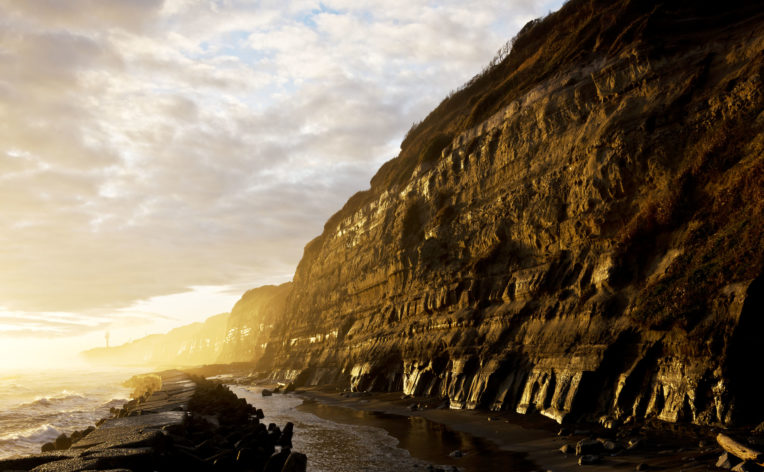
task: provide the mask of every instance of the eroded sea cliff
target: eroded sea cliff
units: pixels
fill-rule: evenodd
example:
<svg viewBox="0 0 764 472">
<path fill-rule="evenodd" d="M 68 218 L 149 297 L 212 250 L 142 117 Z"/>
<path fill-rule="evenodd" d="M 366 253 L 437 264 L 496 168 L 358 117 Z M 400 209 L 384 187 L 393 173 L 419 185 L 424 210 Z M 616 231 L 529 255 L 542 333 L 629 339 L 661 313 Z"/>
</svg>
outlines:
<svg viewBox="0 0 764 472">
<path fill-rule="evenodd" d="M 748 4 L 709 5 L 684 3 L 571 1 L 550 17 L 531 23 L 517 36 L 511 55 L 450 97 L 408 134 L 399 157 L 381 169 L 369 190 L 356 196 L 326 224 L 324 233 L 309 244 L 297 270 L 281 322 L 275 326 L 260 364 L 277 376 L 303 384 L 340 383 L 356 390 L 390 390 L 448 397 L 451 407 L 536 410 L 559 421 L 587 414 L 611 422 L 655 416 L 663 420 L 708 424 L 761 419 L 763 405 L 751 397 L 760 385 L 761 372 L 747 361 L 757 356 L 757 337 L 762 331 L 762 181 L 762 72 L 764 37 L 761 8 Z"/>
<path fill-rule="evenodd" d="M 608 424 L 650 417 L 701 424 L 755 423 L 764 419 L 764 404 L 756 398 L 764 377 L 758 364 L 758 339 L 764 331 L 764 158 L 762 67 L 764 63 L 764 14 L 757 2 L 672 2 L 571 0 L 555 13 L 527 25 L 512 42 L 512 52 L 444 100 L 425 120 L 410 129 L 399 156 L 381 167 L 368 190 L 358 193 L 326 223 L 323 233 L 308 244 L 291 284 L 248 292 L 228 319 L 224 336 L 215 344 L 218 361 L 250 360 L 272 377 L 301 385 L 334 384 L 354 390 L 378 390 L 447 397 L 451 407 L 540 412 L 558 421 L 587 417 Z"/>
</svg>

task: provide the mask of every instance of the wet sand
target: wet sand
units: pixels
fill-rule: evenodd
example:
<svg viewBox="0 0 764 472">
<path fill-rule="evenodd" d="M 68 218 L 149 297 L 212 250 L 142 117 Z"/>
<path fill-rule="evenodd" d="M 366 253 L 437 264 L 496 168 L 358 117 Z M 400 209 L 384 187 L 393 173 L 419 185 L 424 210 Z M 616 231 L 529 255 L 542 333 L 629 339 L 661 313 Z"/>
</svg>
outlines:
<svg viewBox="0 0 764 472">
<path fill-rule="evenodd" d="M 622 471 L 635 470 L 639 464 L 645 464 L 649 470 L 679 471 L 692 472 L 715 470 L 714 463 L 721 450 L 713 444 L 700 448 L 696 437 L 669 434 L 643 441 L 646 446 L 633 451 L 624 451 L 603 455 L 600 464 L 579 466 L 575 454 L 563 454 L 559 450 L 565 443 L 575 447 L 576 442 L 590 436 L 583 432 L 565 437 L 556 436 L 561 427 L 553 421 L 539 415 L 520 415 L 508 412 L 438 409 L 432 400 L 416 399 L 401 399 L 401 393 L 341 394 L 328 388 L 306 388 L 297 392 L 305 401 L 298 409 L 312 413 L 322 418 L 346 424 L 364 424 L 383 428 L 400 441 L 400 447 L 408 450 L 412 456 L 435 464 L 454 465 L 466 471 L 506 470 L 511 471 Z M 460 458 L 452 458 L 448 454 L 457 448 L 466 454 Z M 412 412 L 408 406 L 418 403 L 423 404 L 423 408 Z M 408 425 L 400 421 L 402 416 L 408 418 Z"/>
<path fill-rule="evenodd" d="M 432 421 L 422 416 L 404 416 L 376 411 L 370 411 L 326 404 L 310 399 L 305 399 L 304 403 L 296 408 L 301 411 L 311 413 L 321 418 L 344 424 L 370 426 L 383 429 L 398 440 L 398 447 L 407 450 L 413 457 L 438 466 L 455 466 L 468 472 L 475 471 L 496 470 L 496 465 L 502 465 L 502 470 L 521 471 L 534 471 L 538 469 L 527 457 L 527 453 L 499 449 L 489 440 L 450 428 L 442 423 Z M 464 455 L 455 458 L 449 454 L 457 450 Z"/>
</svg>

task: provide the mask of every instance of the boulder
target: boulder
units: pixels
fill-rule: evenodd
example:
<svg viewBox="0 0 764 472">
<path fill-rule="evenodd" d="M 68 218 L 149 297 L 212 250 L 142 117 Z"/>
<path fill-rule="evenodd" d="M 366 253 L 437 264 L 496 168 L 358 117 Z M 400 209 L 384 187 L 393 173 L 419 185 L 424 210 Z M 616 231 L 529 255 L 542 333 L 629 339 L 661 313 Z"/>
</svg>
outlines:
<svg viewBox="0 0 764 472">
<path fill-rule="evenodd" d="M 604 447 L 600 441 L 589 439 L 581 439 L 576 445 L 575 452 L 576 456 L 590 455 L 598 453 L 602 451 Z"/>
<path fill-rule="evenodd" d="M 296 452 L 291 452 L 287 458 L 280 472 L 306 472 L 307 468 L 307 456 L 304 454 Z"/>
<path fill-rule="evenodd" d="M 263 472 L 281 472 L 287 459 L 292 452 L 288 449 L 282 449 L 282 450 L 271 455 L 267 461 L 263 470 Z"/>
<path fill-rule="evenodd" d="M 716 463 L 716 467 L 718 468 L 730 470 L 739 460 L 728 452 L 723 452 L 719 457 Z"/>
<path fill-rule="evenodd" d="M 749 461 L 743 461 L 731 468 L 731 472 L 752 472 L 760 469 L 753 463 Z"/>
<path fill-rule="evenodd" d="M 597 438 L 597 442 L 598 440 L 605 450 L 611 451 L 615 450 L 617 446 L 616 443 L 608 439 L 604 438 Z"/>
<path fill-rule="evenodd" d="M 70 438 L 65 435 L 67 434 L 60 434 L 56 439 L 54 443 L 57 450 L 65 450 L 70 448 L 72 444 L 72 442 Z"/>
</svg>

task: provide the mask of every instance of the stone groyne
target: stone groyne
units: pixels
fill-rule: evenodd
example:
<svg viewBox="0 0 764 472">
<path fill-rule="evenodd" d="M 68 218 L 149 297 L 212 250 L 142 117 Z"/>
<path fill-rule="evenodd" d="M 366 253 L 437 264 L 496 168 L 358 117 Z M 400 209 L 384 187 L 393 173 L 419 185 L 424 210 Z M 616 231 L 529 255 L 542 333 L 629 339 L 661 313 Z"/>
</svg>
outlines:
<svg viewBox="0 0 764 472">
<path fill-rule="evenodd" d="M 272 423 L 266 426 L 263 412 L 239 398 L 223 385 L 175 370 L 131 378 L 129 382 L 136 389 L 133 399 L 120 408 L 112 411 L 112 417 L 101 420 L 96 426 L 57 438 L 55 442 L 44 444 L 41 454 L 0 460 L 0 471 L 68 472 L 118 469 L 134 471 L 206 470 L 289 472 L 306 471 L 307 456 L 291 450 L 292 424 L 288 423 L 283 429 Z"/>
</svg>

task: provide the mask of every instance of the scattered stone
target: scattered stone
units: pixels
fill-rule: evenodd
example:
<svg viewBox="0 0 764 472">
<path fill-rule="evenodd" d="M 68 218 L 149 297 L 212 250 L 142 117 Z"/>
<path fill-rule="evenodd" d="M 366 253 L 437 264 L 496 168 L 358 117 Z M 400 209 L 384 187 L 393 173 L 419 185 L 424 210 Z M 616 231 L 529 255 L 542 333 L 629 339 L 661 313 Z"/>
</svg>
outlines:
<svg viewBox="0 0 764 472">
<path fill-rule="evenodd" d="M 751 448 L 722 433 L 719 433 L 716 438 L 719 445 L 727 452 L 734 456 L 743 460 L 751 460 L 760 463 L 764 462 L 764 454 L 760 451 Z"/>
<path fill-rule="evenodd" d="M 723 452 L 719 457 L 716 463 L 716 468 L 728 469 L 732 469 L 736 462 L 736 458 L 727 452 Z"/>
<path fill-rule="evenodd" d="M 559 449 L 561 453 L 566 454 L 571 454 L 575 453 L 575 448 L 569 444 L 565 444 Z"/>
<path fill-rule="evenodd" d="M 271 390 L 267 389 L 263 389 L 261 393 L 263 397 L 273 396 L 273 392 Z"/>
<path fill-rule="evenodd" d="M 590 439 L 582 439 L 576 444 L 576 448 L 575 450 L 576 456 L 591 455 L 603 451 L 603 445 L 599 441 Z"/>
<path fill-rule="evenodd" d="M 597 441 L 600 442 L 605 450 L 612 451 L 616 449 L 617 445 L 612 441 L 605 438 L 597 438 Z"/>
<path fill-rule="evenodd" d="M 412 404 L 408 406 L 408 410 L 413 411 L 417 411 L 419 409 L 418 404 Z"/>
<path fill-rule="evenodd" d="M 589 465 L 599 463 L 601 459 L 600 456 L 592 454 L 586 454 L 579 457 L 578 464 L 581 465 Z"/>
<path fill-rule="evenodd" d="M 628 440 L 626 449 L 627 448 L 629 450 L 633 450 L 640 446 L 641 440 L 640 438 L 633 438 Z"/>
<path fill-rule="evenodd" d="M 753 472 L 754 470 L 758 470 L 758 469 L 755 464 L 749 461 L 743 461 L 745 462 L 741 462 L 733 467 L 732 467 L 731 471 L 734 472 Z"/>
<path fill-rule="evenodd" d="M 462 451 L 457 449 L 458 450 L 455 450 L 450 453 L 449 454 L 450 457 L 455 458 L 460 458 L 464 455 Z"/>
</svg>

